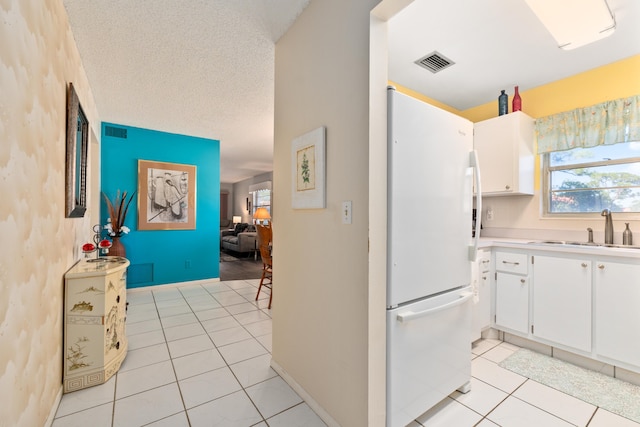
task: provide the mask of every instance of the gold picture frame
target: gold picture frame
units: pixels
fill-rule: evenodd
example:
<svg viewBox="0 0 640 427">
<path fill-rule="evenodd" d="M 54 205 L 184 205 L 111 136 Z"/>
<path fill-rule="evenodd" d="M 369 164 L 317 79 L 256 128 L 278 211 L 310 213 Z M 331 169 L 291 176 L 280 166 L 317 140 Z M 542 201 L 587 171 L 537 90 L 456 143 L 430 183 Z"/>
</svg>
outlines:
<svg viewBox="0 0 640 427">
<path fill-rule="evenodd" d="M 196 228 L 196 166 L 182 164 L 142 160 L 138 160 L 138 230 L 190 230 Z"/>
<path fill-rule="evenodd" d="M 326 182 L 325 178 L 326 172 L 325 164 L 326 146 L 326 128 L 322 126 L 296 138 L 292 142 L 291 152 L 292 170 L 292 209 L 322 209 L 326 207 Z"/>
</svg>

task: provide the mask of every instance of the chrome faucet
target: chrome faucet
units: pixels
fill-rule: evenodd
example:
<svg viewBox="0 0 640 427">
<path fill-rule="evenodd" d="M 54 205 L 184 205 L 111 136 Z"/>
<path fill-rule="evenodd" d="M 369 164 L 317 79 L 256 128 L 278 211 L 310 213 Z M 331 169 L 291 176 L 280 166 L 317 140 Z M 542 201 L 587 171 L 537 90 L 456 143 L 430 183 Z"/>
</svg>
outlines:
<svg viewBox="0 0 640 427">
<path fill-rule="evenodd" d="M 613 244 L 613 227 L 611 215 L 611 211 L 609 209 L 605 209 L 601 212 L 601 216 L 605 216 L 605 244 Z"/>
</svg>

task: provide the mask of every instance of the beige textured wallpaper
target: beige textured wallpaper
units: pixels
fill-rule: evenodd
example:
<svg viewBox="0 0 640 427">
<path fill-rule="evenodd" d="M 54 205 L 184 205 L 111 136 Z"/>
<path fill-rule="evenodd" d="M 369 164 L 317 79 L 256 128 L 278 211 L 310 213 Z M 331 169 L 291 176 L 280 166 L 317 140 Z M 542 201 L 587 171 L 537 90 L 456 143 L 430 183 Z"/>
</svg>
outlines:
<svg viewBox="0 0 640 427">
<path fill-rule="evenodd" d="M 82 105 L 94 130 L 99 128 L 99 121 L 93 99 L 68 22 L 62 0 L 0 0 L 0 283 L 0 426 L 43 426 L 55 404 L 62 382 L 62 346 L 63 274 L 79 259 L 78 246 L 89 237 L 91 226 L 88 213 L 83 219 L 68 219 L 64 218 L 66 84 L 71 81 L 75 85 Z M 89 198 L 97 195 L 97 182 L 89 182 Z M 92 150 L 99 146 L 91 143 Z"/>
</svg>

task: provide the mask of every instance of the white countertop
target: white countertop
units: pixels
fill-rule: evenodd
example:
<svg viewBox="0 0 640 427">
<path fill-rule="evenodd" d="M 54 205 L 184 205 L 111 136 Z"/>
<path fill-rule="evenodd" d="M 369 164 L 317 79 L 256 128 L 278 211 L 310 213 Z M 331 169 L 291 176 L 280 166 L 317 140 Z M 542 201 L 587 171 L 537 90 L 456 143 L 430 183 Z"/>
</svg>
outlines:
<svg viewBox="0 0 640 427">
<path fill-rule="evenodd" d="M 479 248 L 491 248 L 500 247 L 531 251 L 539 251 L 591 255 L 640 259 L 640 249 L 636 248 L 623 248 L 600 246 L 586 246 L 566 244 L 556 244 L 542 243 L 544 240 L 529 239 L 503 238 L 499 237 L 481 237 L 479 240 Z"/>
</svg>

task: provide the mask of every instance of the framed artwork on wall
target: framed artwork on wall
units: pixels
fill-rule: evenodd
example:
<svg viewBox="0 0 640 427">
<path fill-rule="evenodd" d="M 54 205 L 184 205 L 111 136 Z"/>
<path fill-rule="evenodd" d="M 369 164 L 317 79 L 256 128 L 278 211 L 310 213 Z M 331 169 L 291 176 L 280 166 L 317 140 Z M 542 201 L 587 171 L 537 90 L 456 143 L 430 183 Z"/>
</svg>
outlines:
<svg viewBox="0 0 640 427">
<path fill-rule="evenodd" d="M 293 140 L 291 152 L 292 158 L 292 209 L 321 209 L 326 207 L 325 154 L 326 156 L 326 128 L 322 126 L 298 137 Z"/>
<path fill-rule="evenodd" d="M 74 218 L 83 217 L 87 208 L 86 192 L 87 182 L 87 165 L 88 151 L 89 123 L 80 104 L 78 96 L 72 83 L 69 83 L 67 90 L 67 104 L 66 115 L 67 120 L 66 129 L 65 194 L 65 217 L 70 218 Z"/>
<path fill-rule="evenodd" d="M 143 160 L 138 160 L 138 206 L 139 210 L 138 225 L 138 230 L 187 230 L 196 228 L 196 166 Z"/>
</svg>

